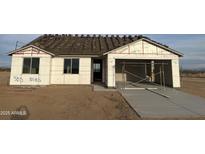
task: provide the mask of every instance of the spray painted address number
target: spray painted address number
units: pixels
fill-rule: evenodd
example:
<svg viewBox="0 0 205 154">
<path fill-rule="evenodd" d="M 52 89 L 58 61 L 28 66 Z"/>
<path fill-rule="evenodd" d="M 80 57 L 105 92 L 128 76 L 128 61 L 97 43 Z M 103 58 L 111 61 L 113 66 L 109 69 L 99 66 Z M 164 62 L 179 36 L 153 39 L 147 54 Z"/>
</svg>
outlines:
<svg viewBox="0 0 205 154">
<path fill-rule="evenodd" d="M 34 77 L 30 77 L 29 80 L 32 82 L 41 82 L 41 79 L 39 78 Z"/>
<path fill-rule="evenodd" d="M 14 81 L 19 82 L 23 82 L 23 78 L 22 77 L 14 76 Z"/>
<path fill-rule="evenodd" d="M 41 79 L 36 77 L 30 77 L 29 80 L 31 82 L 41 82 Z M 20 83 L 24 82 L 24 81 L 22 77 L 14 76 L 14 81 L 17 82 L 22 82 Z"/>
</svg>

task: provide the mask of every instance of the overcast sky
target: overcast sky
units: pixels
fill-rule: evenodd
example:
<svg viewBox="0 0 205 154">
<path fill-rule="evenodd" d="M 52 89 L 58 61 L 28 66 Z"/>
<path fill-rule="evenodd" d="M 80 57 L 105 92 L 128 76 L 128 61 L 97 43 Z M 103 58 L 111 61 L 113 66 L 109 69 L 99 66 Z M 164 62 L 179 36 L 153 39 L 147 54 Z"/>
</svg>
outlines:
<svg viewBox="0 0 205 154">
<path fill-rule="evenodd" d="M 145 35 L 147 36 L 154 40 L 167 45 L 172 48 L 183 53 L 185 55 L 184 56 L 181 61 L 182 68 L 197 69 L 201 69 L 201 68 L 205 69 L 205 35 L 182 35 L 174 34 L 176 35 L 164 34 L 156 34 L 158 35 L 152 34 L 148 34 L 150 35 Z M 16 34 L 14 35 L 0 34 L 0 66 L 3 66 L 10 67 L 10 58 L 6 53 L 15 49 L 16 43 L 16 41 L 19 41 L 18 45 L 21 46 L 31 41 L 41 35 L 27 34 Z"/>
</svg>

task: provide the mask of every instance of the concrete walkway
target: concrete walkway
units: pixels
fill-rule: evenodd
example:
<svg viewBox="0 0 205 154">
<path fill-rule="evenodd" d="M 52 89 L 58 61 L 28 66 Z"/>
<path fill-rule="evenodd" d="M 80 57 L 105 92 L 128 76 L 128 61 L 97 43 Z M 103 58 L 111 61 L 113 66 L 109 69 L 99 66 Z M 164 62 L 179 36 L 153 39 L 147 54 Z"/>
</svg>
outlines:
<svg viewBox="0 0 205 154">
<path fill-rule="evenodd" d="M 152 92 L 147 90 L 127 89 L 125 90 L 121 89 L 119 90 L 122 95 L 132 107 L 141 117 L 143 119 L 186 119 L 205 118 L 205 99 L 204 99 L 200 97 L 188 94 L 175 89 L 170 88 L 166 88 L 166 90 L 161 90 L 158 88 L 159 89 L 151 90 L 155 92 Z M 157 94 L 158 93 L 159 93 L 170 97 L 168 98 L 167 98 Z"/>
<path fill-rule="evenodd" d="M 95 91 L 117 91 L 117 89 L 116 89 L 112 88 L 114 89 L 105 87 L 105 85 L 104 84 L 96 83 L 94 84 L 92 84 L 94 92 Z"/>
</svg>

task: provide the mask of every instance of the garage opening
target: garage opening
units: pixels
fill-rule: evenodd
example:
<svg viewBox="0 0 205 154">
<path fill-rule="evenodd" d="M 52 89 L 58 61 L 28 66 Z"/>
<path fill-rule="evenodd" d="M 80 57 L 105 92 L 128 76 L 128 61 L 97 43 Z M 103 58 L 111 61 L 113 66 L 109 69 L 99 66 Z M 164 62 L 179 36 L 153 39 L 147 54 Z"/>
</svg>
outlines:
<svg viewBox="0 0 205 154">
<path fill-rule="evenodd" d="M 141 87 L 148 87 L 153 85 L 158 86 L 164 87 L 168 86 L 171 87 L 173 86 L 172 81 L 172 75 L 171 60 L 128 60 L 118 59 L 117 61 L 116 59 L 115 75 L 116 85 L 124 86 L 125 87 L 131 85 Z"/>
</svg>

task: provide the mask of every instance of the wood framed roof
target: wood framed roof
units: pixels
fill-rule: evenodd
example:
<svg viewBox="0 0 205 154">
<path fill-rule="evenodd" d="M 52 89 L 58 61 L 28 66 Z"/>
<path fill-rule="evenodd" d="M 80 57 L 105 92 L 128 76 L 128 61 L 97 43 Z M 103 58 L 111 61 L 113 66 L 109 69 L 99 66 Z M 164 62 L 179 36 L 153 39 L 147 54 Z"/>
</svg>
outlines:
<svg viewBox="0 0 205 154">
<path fill-rule="evenodd" d="M 56 56 L 71 55 L 97 55 L 99 56 L 107 53 L 110 51 L 118 48 L 141 39 L 148 41 L 169 51 L 180 56 L 184 55 L 172 49 L 167 46 L 152 40 L 148 38 L 141 35 L 81 35 L 77 34 L 73 35 L 69 34 L 61 34 L 63 35 L 55 34 L 45 34 L 32 41 L 23 47 L 22 48 L 32 45 L 51 53 Z M 21 47 L 20 49 L 17 50 L 21 50 Z M 15 52 L 10 52 L 12 53 L 16 52 L 14 51 Z"/>
</svg>

